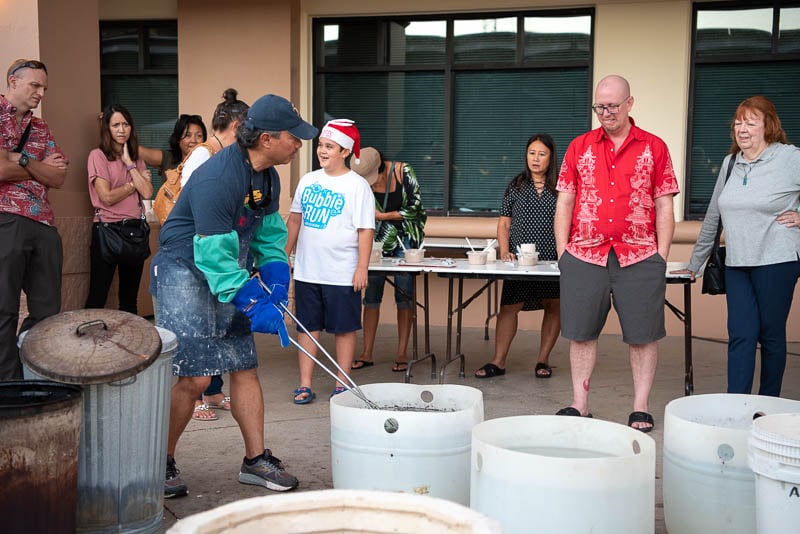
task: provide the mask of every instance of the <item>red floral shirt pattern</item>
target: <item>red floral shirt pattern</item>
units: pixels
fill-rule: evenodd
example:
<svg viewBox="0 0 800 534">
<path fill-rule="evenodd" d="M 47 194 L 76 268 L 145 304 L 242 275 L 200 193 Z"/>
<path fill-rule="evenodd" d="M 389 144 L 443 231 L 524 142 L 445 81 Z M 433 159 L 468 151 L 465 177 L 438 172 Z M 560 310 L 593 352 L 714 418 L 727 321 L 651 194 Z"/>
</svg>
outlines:
<svg viewBox="0 0 800 534">
<path fill-rule="evenodd" d="M 637 127 L 631 118 L 632 130 L 617 152 L 602 128 L 588 132 L 572 141 L 564 157 L 558 179 L 557 190 L 576 195 L 569 240 L 566 249 L 571 254 L 585 262 L 605 266 L 612 246 L 622 267 L 639 262 L 657 253 L 655 199 L 661 196 L 679 194 L 678 184 L 666 144 L 659 138 Z"/>
<path fill-rule="evenodd" d="M 64 154 L 58 146 L 46 122 L 34 116 L 32 112 L 27 113 L 18 129 L 15 118 L 16 108 L 9 103 L 4 96 L 0 94 L 0 150 L 11 152 L 17 147 L 28 124 L 31 123 L 31 131 L 22 152 L 30 158 L 40 161 L 54 153 Z M 0 212 L 17 214 L 52 226 L 54 219 L 53 212 L 48 199 L 48 187 L 33 179 L 10 182 L 6 181 L 0 182 Z"/>
</svg>

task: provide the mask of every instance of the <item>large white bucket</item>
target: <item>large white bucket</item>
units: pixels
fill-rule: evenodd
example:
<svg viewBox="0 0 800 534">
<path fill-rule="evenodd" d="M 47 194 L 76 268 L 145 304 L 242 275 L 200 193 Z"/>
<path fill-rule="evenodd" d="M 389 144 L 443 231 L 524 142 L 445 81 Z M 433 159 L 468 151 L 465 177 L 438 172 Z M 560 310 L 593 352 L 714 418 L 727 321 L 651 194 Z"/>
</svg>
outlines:
<svg viewBox="0 0 800 534">
<path fill-rule="evenodd" d="M 756 529 L 754 475 L 747 463 L 747 442 L 755 414 L 800 412 L 800 402 L 782 398 L 737 394 L 710 394 L 677 398 L 666 405 L 664 418 L 663 491 L 665 522 L 669 534 L 723 534 L 752 534 Z"/>
<path fill-rule="evenodd" d="M 473 428 L 471 480 L 471 508 L 500 521 L 505 533 L 608 534 L 653 532 L 655 524 L 655 441 L 644 433 L 619 424 L 586 418 L 557 416 L 521 416 L 489 420 Z"/>
<path fill-rule="evenodd" d="M 473 426 L 483 421 L 483 396 L 481 391 L 471 387 L 456 385 L 422 385 L 399 383 L 380 383 L 361 386 L 365 396 L 383 409 L 367 409 L 364 403 L 349 392 L 334 396 L 330 402 L 331 426 L 332 475 L 334 488 L 396 491 L 428 495 L 453 501 L 465 505 L 469 505 L 469 476 L 471 433 Z M 394 406 L 436 410 L 440 411 L 404 411 L 388 409 Z"/>
<path fill-rule="evenodd" d="M 755 475 L 756 515 L 757 533 L 762 534 L 786 532 L 792 529 L 800 529 L 800 413 L 767 415 L 754 421 L 749 442 L 749 464 Z"/>
<path fill-rule="evenodd" d="M 359 490 L 323 490 L 252 498 L 238 501 L 180 520 L 169 530 L 167 534 L 219 534 L 274 533 L 288 534 L 339 533 L 379 534 L 385 533 L 430 534 L 498 534 L 502 532 L 497 522 L 463 506 L 439 499 L 415 495 Z"/>
</svg>

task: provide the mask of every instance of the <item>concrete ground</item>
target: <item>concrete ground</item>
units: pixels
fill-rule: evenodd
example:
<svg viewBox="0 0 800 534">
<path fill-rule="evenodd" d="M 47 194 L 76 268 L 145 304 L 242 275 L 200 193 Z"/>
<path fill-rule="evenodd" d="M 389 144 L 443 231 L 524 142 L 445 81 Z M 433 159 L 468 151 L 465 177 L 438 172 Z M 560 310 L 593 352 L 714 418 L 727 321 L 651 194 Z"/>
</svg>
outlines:
<svg viewBox="0 0 800 534">
<path fill-rule="evenodd" d="M 295 405 L 291 402 L 293 389 L 298 386 L 296 350 L 279 350 L 274 337 L 258 335 L 256 340 L 259 350 L 260 376 L 265 395 L 266 417 L 266 443 L 300 481 L 298 492 L 332 488 L 330 461 L 330 431 L 328 397 L 334 381 L 318 369 L 315 371 L 314 386 L 318 399 L 309 405 Z M 567 340 L 559 339 L 550 360 L 555 370 L 550 380 L 534 379 L 535 352 L 538 346 L 538 332 L 520 332 L 512 345 L 505 376 L 480 380 L 473 377 L 473 371 L 491 358 L 494 340 L 484 340 L 483 328 L 464 329 L 462 343 L 467 357 L 466 378 L 458 378 L 457 363 L 448 366 L 447 383 L 476 387 L 484 393 L 485 419 L 519 415 L 551 414 L 572 402 Z M 219 419 L 212 422 L 191 421 L 177 448 L 176 460 L 191 493 L 186 497 L 165 501 L 164 532 L 181 518 L 238 500 L 273 493 L 263 488 L 239 484 L 237 476 L 243 453 L 242 437 L 230 412 L 218 411 Z M 604 336 L 600 339 L 598 364 L 592 381 L 590 408 L 595 418 L 626 424 L 632 403 L 632 382 L 626 347 L 619 336 Z M 684 394 L 684 358 L 682 337 L 668 337 L 661 342 L 659 366 L 650 406 L 656 422 L 655 430 L 650 434 L 657 442 L 655 533 L 665 533 L 661 479 L 664 407 L 670 401 Z M 694 340 L 694 381 L 696 394 L 724 392 L 726 383 L 726 345 L 704 340 Z M 403 381 L 403 374 L 390 372 L 396 348 L 396 334 L 394 325 L 381 325 L 377 333 L 375 366 L 352 372 L 353 379 L 360 384 Z M 789 355 L 783 386 L 783 397 L 800 399 L 800 357 Z M 445 327 L 431 327 L 432 350 L 440 357 L 444 357 Z M 424 362 L 415 367 L 412 382 L 418 384 L 435 383 L 430 376 L 430 364 Z M 333 354 L 333 337 L 323 335 L 323 344 Z M 789 352 L 800 353 L 800 344 L 790 344 Z"/>
</svg>

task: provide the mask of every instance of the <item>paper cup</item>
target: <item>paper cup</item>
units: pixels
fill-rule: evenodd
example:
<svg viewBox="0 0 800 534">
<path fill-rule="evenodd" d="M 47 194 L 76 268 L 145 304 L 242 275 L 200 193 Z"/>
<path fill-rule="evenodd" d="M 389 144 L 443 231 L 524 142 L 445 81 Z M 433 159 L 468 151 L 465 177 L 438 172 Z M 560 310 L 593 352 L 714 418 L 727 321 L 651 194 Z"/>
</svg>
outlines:
<svg viewBox="0 0 800 534">
<path fill-rule="evenodd" d="M 425 251 L 422 249 L 406 249 L 405 254 L 405 260 L 409 263 L 419 263 L 423 261 Z"/>
<path fill-rule="evenodd" d="M 520 249 L 522 253 L 535 253 L 536 251 L 536 245 L 533 243 L 529 243 L 527 244 L 522 244 L 520 245 Z"/>
<path fill-rule="evenodd" d="M 534 252 L 535 253 L 527 253 L 523 252 L 518 258 L 518 262 L 520 266 L 533 266 L 537 265 L 538 261 L 538 253 Z"/>
<path fill-rule="evenodd" d="M 487 256 L 485 252 L 479 251 L 468 251 L 467 253 L 468 261 L 470 265 L 486 265 Z"/>
</svg>

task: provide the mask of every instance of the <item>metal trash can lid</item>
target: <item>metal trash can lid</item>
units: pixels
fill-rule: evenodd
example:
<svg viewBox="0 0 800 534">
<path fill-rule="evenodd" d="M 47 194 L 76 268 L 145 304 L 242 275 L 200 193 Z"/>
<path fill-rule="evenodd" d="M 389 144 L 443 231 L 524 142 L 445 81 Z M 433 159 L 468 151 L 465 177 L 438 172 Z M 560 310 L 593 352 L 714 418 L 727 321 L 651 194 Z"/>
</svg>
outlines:
<svg viewBox="0 0 800 534">
<path fill-rule="evenodd" d="M 135 375 L 156 361 L 161 352 L 162 342 L 156 327 L 144 318 L 126 312 L 103 309 L 86 309 L 64 312 L 41 321 L 29 330 L 23 341 L 20 353 L 23 363 L 36 373 L 46 378 L 60 382 L 75 384 L 101 384 L 120 380 Z"/>
</svg>

